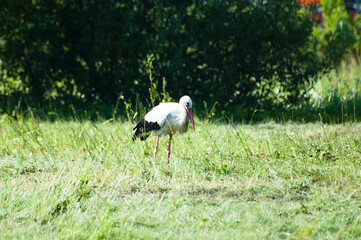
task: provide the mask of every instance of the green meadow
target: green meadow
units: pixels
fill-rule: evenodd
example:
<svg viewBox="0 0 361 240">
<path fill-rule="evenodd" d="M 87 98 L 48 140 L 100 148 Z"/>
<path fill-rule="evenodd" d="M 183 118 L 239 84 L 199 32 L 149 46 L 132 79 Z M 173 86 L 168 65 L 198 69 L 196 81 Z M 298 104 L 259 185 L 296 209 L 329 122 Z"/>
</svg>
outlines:
<svg viewBox="0 0 361 240">
<path fill-rule="evenodd" d="M 126 122 L 98 121 L 41 121 L 33 118 L 15 121 L 4 114 L 0 121 L 0 239 L 359 239 L 361 235 L 361 170 L 360 166 L 361 146 L 361 124 L 353 123 L 328 125 L 321 123 L 272 123 L 251 125 L 227 123 L 212 123 L 196 119 L 196 131 L 189 130 L 185 135 L 174 135 L 169 173 L 167 169 L 167 159 L 166 152 L 168 137 L 161 138 L 157 160 L 153 166 L 153 153 L 156 137 L 151 137 L 145 142 L 131 140 L 133 123 Z"/>
</svg>

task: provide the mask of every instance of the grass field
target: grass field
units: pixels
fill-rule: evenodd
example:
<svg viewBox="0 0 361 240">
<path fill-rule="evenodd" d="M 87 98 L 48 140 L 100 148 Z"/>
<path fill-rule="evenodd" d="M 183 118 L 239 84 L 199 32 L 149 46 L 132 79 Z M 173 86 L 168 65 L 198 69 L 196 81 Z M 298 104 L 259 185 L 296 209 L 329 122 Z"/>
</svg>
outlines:
<svg viewBox="0 0 361 240">
<path fill-rule="evenodd" d="M 170 171 L 167 173 L 166 156 L 167 138 L 161 140 L 156 166 L 152 162 L 155 137 L 151 137 L 145 142 L 131 142 L 132 124 L 128 123 L 63 121 L 43 122 L 35 120 L 14 121 L 3 115 L 0 121 L 0 239 L 357 239 L 361 238 L 361 170 L 360 166 L 361 146 L 361 124 L 350 123 L 342 125 L 306 124 L 293 123 L 279 124 L 272 123 L 253 125 L 214 124 L 203 121 L 196 121 L 196 131 L 174 136 Z"/>
</svg>

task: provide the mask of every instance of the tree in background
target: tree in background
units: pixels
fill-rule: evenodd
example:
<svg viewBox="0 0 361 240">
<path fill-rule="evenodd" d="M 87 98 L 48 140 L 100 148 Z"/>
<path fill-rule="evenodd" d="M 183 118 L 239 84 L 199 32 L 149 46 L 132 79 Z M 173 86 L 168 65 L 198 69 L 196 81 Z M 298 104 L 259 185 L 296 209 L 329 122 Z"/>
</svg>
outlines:
<svg viewBox="0 0 361 240">
<path fill-rule="evenodd" d="M 357 14 L 355 18 L 351 18 L 347 12 L 345 6 L 345 2 L 342 0 L 329 0 L 325 1 L 321 1 L 323 15 L 325 19 L 322 26 L 314 28 L 314 36 L 319 39 L 318 43 L 317 50 L 325 55 L 335 68 L 345 56 L 349 52 L 356 60 L 360 58 L 361 30 L 361 16 Z"/>
<path fill-rule="evenodd" d="M 275 0 L 263 1 L 236 0 L 222 1 L 213 0 L 207 1 L 198 0 L 188 1 L 109 1 L 49 0 L 45 1 L 3 0 L 0 16 L 0 58 L 7 77 L 11 76 L 22 81 L 28 102 L 36 106 L 50 100 L 58 105 L 79 104 L 114 104 L 120 94 L 126 99 L 134 100 L 137 95 L 144 103 L 148 96 L 149 83 L 146 65 L 146 54 L 153 53 L 155 57 L 154 65 L 156 74 L 156 80 L 164 78 L 170 95 L 175 97 L 188 94 L 198 102 L 206 101 L 211 103 L 217 101 L 224 106 L 243 106 L 247 109 L 258 107 L 270 107 L 275 105 L 295 104 L 302 100 L 313 79 L 326 68 L 326 62 L 313 50 L 312 25 L 309 14 L 302 10 L 297 0 L 279 1 Z M 158 92 L 163 87 L 158 83 Z"/>
<path fill-rule="evenodd" d="M 73 102 L 77 100 L 81 102 L 109 102 L 116 99 L 121 89 L 131 90 L 134 95 L 133 81 L 137 78 L 139 65 L 146 53 L 146 49 L 143 44 L 146 36 L 134 26 L 139 22 L 144 14 L 133 9 L 137 6 L 133 3 L 128 4 L 97 0 L 89 1 L 66 0 L 62 1 L 17 1 L 3 1 L 0 17 L 0 31 L 2 43 L 0 47 L 0 58 L 3 62 L 3 66 L 11 76 L 20 76 L 23 82 L 29 89 L 29 98 L 36 102 L 53 100 L 57 102 Z"/>
</svg>

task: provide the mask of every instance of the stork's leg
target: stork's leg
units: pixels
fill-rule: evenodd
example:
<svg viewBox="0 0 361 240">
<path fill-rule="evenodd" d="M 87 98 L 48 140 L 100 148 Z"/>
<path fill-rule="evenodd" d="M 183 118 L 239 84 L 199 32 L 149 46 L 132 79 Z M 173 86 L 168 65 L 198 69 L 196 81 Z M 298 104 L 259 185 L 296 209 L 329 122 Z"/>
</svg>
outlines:
<svg viewBox="0 0 361 240">
<path fill-rule="evenodd" d="M 170 150 L 171 146 L 172 134 L 170 134 L 169 137 L 169 142 L 167 151 L 168 163 L 167 169 L 169 172 L 169 167 L 170 159 L 169 161 L 170 157 Z"/>
<path fill-rule="evenodd" d="M 155 148 L 154 155 L 154 159 L 153 162 L 155 166 L 156 161 L 156 157 L 158 148 L 159 140 L 160 136 L 157 136 L 156 147 Z"/>
</svg>

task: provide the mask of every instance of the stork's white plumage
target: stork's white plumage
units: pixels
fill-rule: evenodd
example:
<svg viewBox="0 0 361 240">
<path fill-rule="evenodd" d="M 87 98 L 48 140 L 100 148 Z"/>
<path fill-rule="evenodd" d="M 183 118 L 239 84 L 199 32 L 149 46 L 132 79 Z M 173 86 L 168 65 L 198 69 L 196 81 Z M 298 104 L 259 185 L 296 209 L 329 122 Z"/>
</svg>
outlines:
<svg viewBox="0 0 361 240">
<path fill-rule="evenodd" d="M 169 170 L 169 165 L 170 149 L 172 137 L 174 133 L 178 131 L 181 133 L 186 132 L 188 127 L 188 122 L 190 119 L 193 130 L 195 130 L 192 111 L 192 99 L 188 96 L 183 96 L 179 101 L 179 103 L 162 103 L 155 107 L 145 115 L 145 117 L 132 129 L 136 131 L 135 132 L 133 138 L 133 142 L 138 136 L 141 140 L 145 140 L 152 134 L 157 135 L 157 140 L 155 149 L 154 154 L 154 165 L 156 158 L 159 141 L 159 138 L 162 136 L 169 135 L 169 142 L 167 151 L 168 161 L 168 168 Z"/>
</svg>

